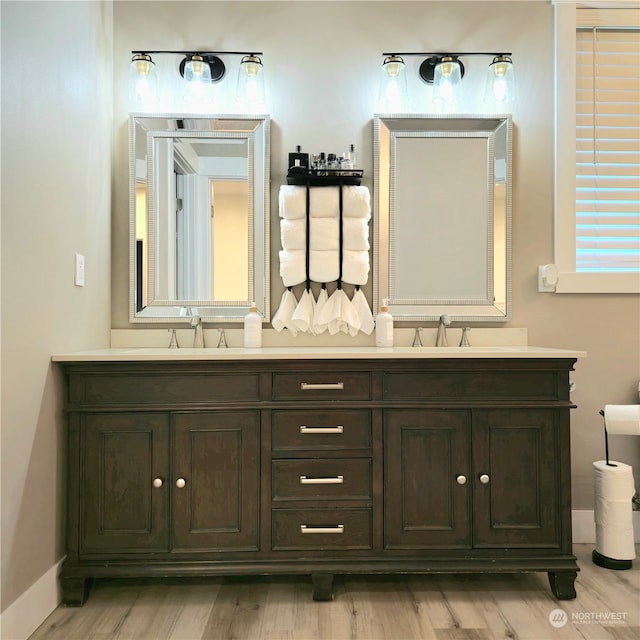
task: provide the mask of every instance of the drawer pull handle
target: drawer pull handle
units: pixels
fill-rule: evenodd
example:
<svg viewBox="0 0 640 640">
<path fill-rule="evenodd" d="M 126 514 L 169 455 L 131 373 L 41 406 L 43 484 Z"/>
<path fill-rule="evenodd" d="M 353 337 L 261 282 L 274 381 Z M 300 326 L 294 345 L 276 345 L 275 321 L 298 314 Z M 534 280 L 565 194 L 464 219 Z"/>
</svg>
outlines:
<svg viewBox="0 0 640 640">
<path fill-rule="evenodd" d="M 465 476 L 461 474 L 456 477 L 457 484 L 463 485 L 466 484 L 467 480 L 466 476 Z"/>
<path fill-rule="evenodd" d="M 485 474 L 481 474 L 479 477 L 480 482 L 483 484 L 487 484 L 490 482 L 490 478 L 489 475 Z"/>
<path fill-rule="evenodd" d="M 344 382 L 330 383 L 310 383 L 302 382 L 300 386 L 302 390 L 344 390 Z"/>
<path fill-rule="evenodd" d="M 340 524 L 335 526 L 309 526 L 304 524 L 300 526 L 301 534 L 344 534 L 344 525 Z"/>
<path fill-rule="evenodd" d="M 343 425 L 339 425 L 334 427 L 312 427 L 301 425 L 300 428 L 300 434 L 342 434 L 344 429 Z"/>
<path fill-rule="evenodd" d="M 186 482 L 185 479 L 181 478 L 178 478 L 176 482 L 176 487 L 181 489 L 185 487 L 186 486 Z"/>
<path fill-rule="evenodd" d="M 344 480 L 344 476 L 340 475 L 333 477 L 308 477 L 304 475 L 300 475 L 300 484 L 343 484 Z"/>
<path fill-rule="evenodd" d="M 162 487 L 163 485 L 163 479 L 158 477 L 153 480 L 153 487 L 158 488 Z"/>
</svg>

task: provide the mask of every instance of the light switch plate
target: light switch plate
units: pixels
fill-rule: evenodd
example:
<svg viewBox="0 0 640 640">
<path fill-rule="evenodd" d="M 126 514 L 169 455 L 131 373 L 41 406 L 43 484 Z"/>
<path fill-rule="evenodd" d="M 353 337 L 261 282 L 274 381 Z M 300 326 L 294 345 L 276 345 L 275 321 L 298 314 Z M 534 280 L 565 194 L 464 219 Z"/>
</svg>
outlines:
<svg viewBox="0 0 640 640">
<path fill-rule="evenodd" d="M 81 286 L 81 287 L 85 285 L 85 257 L 80 254 L 75 254 L 75 271 L 74 282 L 75 286 Z"/>
</svg>

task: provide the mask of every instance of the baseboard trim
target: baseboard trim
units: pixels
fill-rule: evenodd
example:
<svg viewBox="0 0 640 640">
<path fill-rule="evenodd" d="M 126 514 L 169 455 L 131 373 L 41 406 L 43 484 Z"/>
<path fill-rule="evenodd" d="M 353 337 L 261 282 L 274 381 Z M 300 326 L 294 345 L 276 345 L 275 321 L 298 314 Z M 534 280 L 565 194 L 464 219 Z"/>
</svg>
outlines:
<svg viewBox="0 0 640 640">
<path fill-rule="evenodd" d="M 63 559 L 49 570 L 2 613 L 0 620 L 0 637 L 4 640 L 26 640 L 51 613 L 61 601 L 61 593 L 58 579 Z"/>
<path fill-rule="evenodd" d="M 573 543 L 596 543 L 596 533 L 593 510 L 574 510 L 572 513 L 572 534 Z M 640 543 L 640 511 L 633 511 L 632 514 L 634 533 L 634 543 Z"/>
</svg>

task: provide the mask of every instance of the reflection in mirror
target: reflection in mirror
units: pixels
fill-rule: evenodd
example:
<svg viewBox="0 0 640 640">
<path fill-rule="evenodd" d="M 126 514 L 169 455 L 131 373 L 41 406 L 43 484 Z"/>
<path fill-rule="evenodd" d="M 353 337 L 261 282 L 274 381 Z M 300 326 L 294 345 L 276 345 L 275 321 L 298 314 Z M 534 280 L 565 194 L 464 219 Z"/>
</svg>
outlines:
<svg viewBox="0 0 640 640">
<path fill-rule="evenodd" d="M 374 304 L 387 297 L 390 312 L 399 320 L 436 320 L 445 313 L 455 320 L 478 321 L 507 321 L 510 315 L 511 157 L 512 132 L 510 116 L 443 116 L 392 115 L 374 117 L 374 177 L 376 190 L 374 232 L 377 251 L 374 263 Z"/>
<path fill-rule="evenodd" d="M 130 119 L 131 161 L 131 319 L 135 322 L 165 322 L 171 319 L 187 319 L 196 314 L 209 321 L 241 321 L 254 300 L 265 321 L 269 319 L 269 122 L 268 116 L 195 117 L 172 115 L 150 116 L 132 115 Z"/>
</svg>

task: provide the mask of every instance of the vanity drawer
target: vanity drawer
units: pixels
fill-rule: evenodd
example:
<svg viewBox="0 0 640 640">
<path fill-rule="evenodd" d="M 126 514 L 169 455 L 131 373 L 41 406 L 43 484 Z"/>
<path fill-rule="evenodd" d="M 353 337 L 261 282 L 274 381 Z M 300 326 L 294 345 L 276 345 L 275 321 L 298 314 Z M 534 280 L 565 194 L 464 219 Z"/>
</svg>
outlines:
<svg viewBox="0 0 640 640">
<path fill-rule="evenodd" d="M 372 549 L 371 513 L 370 509 L 273 509 L 272 514 L 272 549 L 278 550 Z"/>
<path fill-rule="evenodd" d="M 248 402 L 260 400 L 260 379 L 258 374 L 251 373 L 163 374 L 139 373 L 135 375 L 106 374 L 102 375 L 70 375 L 70 401 L 80 404 L 130 405 L 199 403 Z"/>
<path fill-rule="evenodd" d="M 383 399 L 388 400 L 415 400 L 426 399 L 469 400 L 478 399 L 485 400 L 498 399 L 521 400 L 558 400 L 558 383 L 554 371 L 493 370 L 461 371 L 454 372 L 433 371 L 427 372 L 386 372 L 383 377 Z"/>
<path fill-rule="evenodd" d="M 371 378 L 369 372 L 354 372 L 329 371 L 325 372 L 276 373 L 273 376 L 273 400 L 320 400 L 330 402 L 349 400 L 369 400 L 371 396 Z"/>
<path fill-rule="evenodd" d="M 301 500 L 371 500 L 371 462 L 369 458 L 355 459 L 342 458 L 326 460 L 318 459 L 275 460 L 272 464 L 272 498 L 274 502 Z"/>
<path fill-rule="evenodd" d="M 274 452 L 280 451 L 360 449 L 369 450 L 371 446 L 371 412 L 365 409 L 360 410 L 328 410 L 324 411 L 292 410 L 272 411 L 272 447 Z"/>
</svg>

